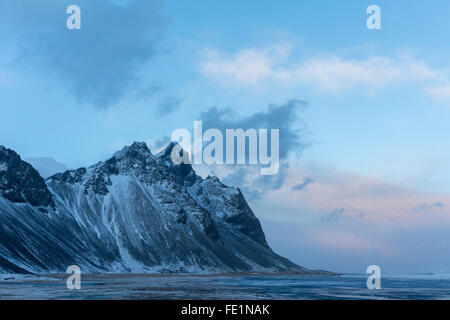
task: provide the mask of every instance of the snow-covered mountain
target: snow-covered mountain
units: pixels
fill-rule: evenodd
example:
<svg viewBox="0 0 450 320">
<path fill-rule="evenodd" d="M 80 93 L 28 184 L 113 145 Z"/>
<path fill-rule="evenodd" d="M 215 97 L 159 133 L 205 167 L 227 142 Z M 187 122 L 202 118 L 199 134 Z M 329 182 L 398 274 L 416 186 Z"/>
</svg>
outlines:
<svg viewBox="0 0 450 320">
<path fill-rule="evenodd" d="M 252 212 L 239 189 L 226 186 L 213 176 L 202 180 L 188 164 L 174 165 L 170 159 L 173 143 L 156 155 L 152 154 L 145 143 L 133 143 L 115 154 L 108 160 L 89 167 L 56 174 L 44 180 L 34 168 L 13 151 L 0 146 L 0 272 L 62 273 L 69 265 L 78 264 L 84 272 L 161 272 L 212 273 L 257 271 L 266 272 L 289 271 L 311 273 L 273 252 L 267 243 L 259 221 Z"/>
</svg>

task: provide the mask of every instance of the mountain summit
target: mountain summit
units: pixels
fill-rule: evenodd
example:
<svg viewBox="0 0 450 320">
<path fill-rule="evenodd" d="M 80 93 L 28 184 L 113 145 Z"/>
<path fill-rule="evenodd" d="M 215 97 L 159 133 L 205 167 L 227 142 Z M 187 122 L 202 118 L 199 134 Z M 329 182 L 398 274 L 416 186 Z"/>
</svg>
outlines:
<svg viewBox="0 0 450 320">
<path fill-rule="evenodd" d="M 174 165 L 170 158 L 173 143 L 160 153 L 153 155 L 145 143 L 136 142 L 116 153 L 109 159 L 89 167 L 58 173 L 44 180 L 32 166 L 22 160 L 14 151 L 0 147 L 0 272 L 63 273 L 69 265 L 79 265 L 83 272 L 118 272 L 158 273 L 165 272 L 194 273 L 253 272 L 311 272 L 274 253 L 268 245 L 259 221 L 250 208 L 240 190 L 223 184 L 216 177 L 200 178 L 189 164 Z"/>
<path fill-rule="evenodd" d="M 28 203 L 35 207 L 37 207 L 42 211 L 46 212 L 49 207 L 54 207 L 51 195 L 47 188 L 44 180 L 34 168 L 29 164 L 23 161 L 18 154 L 13 151 L 2 146 L 0 146 L 0 195 L 14 203 Z"/>
</svg>

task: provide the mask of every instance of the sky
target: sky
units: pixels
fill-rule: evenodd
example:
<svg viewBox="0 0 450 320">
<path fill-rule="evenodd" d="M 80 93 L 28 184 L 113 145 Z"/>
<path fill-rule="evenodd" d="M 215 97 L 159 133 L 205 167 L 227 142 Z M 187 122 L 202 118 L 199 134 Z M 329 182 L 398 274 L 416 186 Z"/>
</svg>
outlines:
<svg viewBox="0 0 450 320">
<path fill-rule="evenodd" d="M 232 126 L 280 128 L 281 168 L 277 176 L 261 177 L 253 167 L 197 167 L 200 174 L 214 173 L 227 183 L 240 187 L 262 224 L 269 242 L 274 250 L 303 266 L 342 272 L 364 273 L 368 265 L 378 264 L 384 272 L 450 272 L 450 131 L 448 125 L 450 118 L 450 25 L 448 0 L 396 0 L 249 1 L 123 0 L 62 0 L 16 1 L 0 0 L 0 143 L 18 152 L 23 158 L 50 157 L 71 168 L 90 165 L 107 158 L 132 141 L 146 141 L 154 151 L 178 128 L 192 129 L 195 119 L 220 129 Z M 66 8 L 74 3 L 81 8 L 81 30 L 68 30 Z M 381 30 L 369 30 L 366 25 L 368 5 L 377 4 L 381 10 Z"/>
</svg>

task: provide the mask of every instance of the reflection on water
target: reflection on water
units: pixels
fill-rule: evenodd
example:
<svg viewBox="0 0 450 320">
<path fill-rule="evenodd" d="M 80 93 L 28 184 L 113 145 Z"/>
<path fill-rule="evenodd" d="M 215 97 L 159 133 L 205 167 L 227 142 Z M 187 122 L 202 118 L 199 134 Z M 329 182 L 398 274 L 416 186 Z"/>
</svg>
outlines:
<svg viewBox="0 0 450 320">
<path fill-rule="evenodd" d="M 68 290 L 65 283 L 67 275 L 39 277 L 33 276 L 0 275 L 0 299 L 450 299 L 450 277 L 446 275 L 420 275 L 386 276 L 382 277 L 382 290 L 368 290 L 366 286 L 366 275 L 343 275 L 338 277 L 328 276 L 192 276 L 170 275 L 110 275 L 82 275 L 82 290 Z"/>
</svg>

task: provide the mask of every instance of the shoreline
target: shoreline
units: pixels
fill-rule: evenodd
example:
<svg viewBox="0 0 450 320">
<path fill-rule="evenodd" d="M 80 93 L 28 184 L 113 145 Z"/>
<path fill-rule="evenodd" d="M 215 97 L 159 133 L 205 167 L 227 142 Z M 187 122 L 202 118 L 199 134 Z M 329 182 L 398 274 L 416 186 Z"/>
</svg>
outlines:
<svg viewBox="0 0 450 320">
<path fill-rule="evenodd" d="M 164 278 L 175 277 L 244 277 L 253 277 L 264 276 L 268 277 L 285 276 L 341 276 L 341 273 L 335 273 L 326 271 L 320 272 L 321 271 L 309 273 L 293 272 L 265 273 L 263 272 L 238 272 L 216 273 L 207 273 L 203 274 L 195 273 L 90 273 L 82 274 L 82 276 L 87 277 L 97 278 L 102 277 L 115 277 L 119 278 L 134 277 Z M 67 274 L 61 273 L 63 274 L 34 274 L 35 276 L 56 277 L 67 277 Z"/>
</svg>

